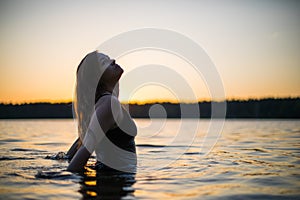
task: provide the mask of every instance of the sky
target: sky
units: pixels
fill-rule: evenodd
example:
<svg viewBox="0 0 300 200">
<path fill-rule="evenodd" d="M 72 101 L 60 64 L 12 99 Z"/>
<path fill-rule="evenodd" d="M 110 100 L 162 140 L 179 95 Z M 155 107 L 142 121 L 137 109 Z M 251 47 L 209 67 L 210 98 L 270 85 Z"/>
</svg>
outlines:
<svg viewBox="0 0 300 200">
<path fill-rule="evenodd" d="M 275 97 L 300 97 L 300 1 L 283 0 L 221 1 L 208 1 L 190 0 L 186 1 L 172 0 L 133 1 L 125 0 L 108 1 L 94 0 L 82 0 L 78 1 L 70 0 L 0 0 L 0 103 L 19 103 L 45 101 L 53 102 L 72 101 L 76 75 L 76 68 L 84 56 L 114 36 L 134 30 L 148 28 L 170 30 L 185 36 L 201 47 L 214 65 L 220 78 L 225 99 L 241 99 Z M 214 99 L 214 85 L 207 82 L 205 74 L 197 73 L 189 61 L 169 52 L 153 49 L 134 51 L 115 59 L 125 70 L 120 83 L 120 101 L 125 102 L 172 101 L 188 101 Z M 157 79 L 158 75 L 168 82 Z M 141 85 L 131 85 L 137 82 Z"/>
</svg>

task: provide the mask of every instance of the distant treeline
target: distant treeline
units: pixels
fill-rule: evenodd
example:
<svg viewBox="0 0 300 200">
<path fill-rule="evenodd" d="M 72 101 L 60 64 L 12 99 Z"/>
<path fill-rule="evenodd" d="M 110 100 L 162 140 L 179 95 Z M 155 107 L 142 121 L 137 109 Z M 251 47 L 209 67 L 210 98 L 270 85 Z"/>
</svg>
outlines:
<svg viewBox="0 0 300 200">
<path fill-rule="evenodd" d="M 291 98 L 273 99 L 252 100 L 234 100 L 226 101 L 226 118 L 300 118 L 300 98 Z M 162 103 L 158 104 L 161 106 L 151 107 L 155 104 L 147 104 L 141 105 L 133 104 L 125 105 L 129 110 L 132 117 L 137 118 L 149 118 L 149 109 L 151 117 L 160 117 L 177 118 L 188 117 L 197 118 L 211 118 L 211 110 L 212 102 L 199 102 L 195 104 L 184 104 Z M 23 104 L 19 105 L 7 104 L 0 104 L 0 119 L 34 118 L 72 118 L 72 103 L 60 103 L 56 104 L 46 103 L 33 103 L 31 104 Z M 196 115 L 193 113 L 199 108 L 200 113 Z M 215 105 L 220 105 L 222 104 L 214 101 Z"/>
</svg>

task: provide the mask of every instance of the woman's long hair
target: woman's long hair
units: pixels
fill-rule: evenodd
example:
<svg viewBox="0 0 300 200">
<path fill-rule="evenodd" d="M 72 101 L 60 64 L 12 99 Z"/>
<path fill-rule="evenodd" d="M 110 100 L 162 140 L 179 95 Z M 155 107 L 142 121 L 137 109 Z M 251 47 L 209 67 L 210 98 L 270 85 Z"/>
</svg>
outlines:
<svg viewBox="0 0 300 200">
<path fill-rule="evenodd" d="M 82 60 L 79 65 L 77 69 L 76 78 L 76 85 L 74 98 L 73 103 L 73 115 L 77 120 L 78 131 L 78 135 L 81 141 L 82 142 L 89 125 L 92 114 L 93 115 L 95 103 L 98 99 L 101 94 L 101 88 L 103 84 L 101 82 L 101 77 L 105 70 L 110 64 L 113 61 L 106 55 L 95 51 L 86 55 Z"/>
</svg>

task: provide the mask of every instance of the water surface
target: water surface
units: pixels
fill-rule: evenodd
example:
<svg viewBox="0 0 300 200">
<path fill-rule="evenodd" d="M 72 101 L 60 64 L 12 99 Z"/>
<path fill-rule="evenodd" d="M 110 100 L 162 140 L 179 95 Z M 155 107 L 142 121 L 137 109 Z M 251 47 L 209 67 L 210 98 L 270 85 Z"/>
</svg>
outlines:
<svg viewBox="0 0 300 200">
<path fill-rule="evenodd" d="M 195 119 L 185 119 L 184 123 L 179 119 L 158 120 L 139 119 L 135 120 L 139 128 L 139 134 L 136 140 L 139 165 L 138 171 L 136 175 L 100 174 L 92 169 L 95 159 L 91 158 L 87 169 L 84 175 L 73 174 L 65 171 L 68 164 L 67 160 L 59 160 L 45 159 L 46 156 L 54 155 L 60 151 L 66 151 L 76 137 L 76 129 L 73 119 L 61 119 L 57 120 L 0 120 L 0 199 L 86 199 L 96 197 L 100 197 L 104 199 L 232 199 L 300 199 L 300 120 L 226 120 L 221 136 L 213 150 L 205 157 L 200 153 L 204 135 L 210 124 L 210 120 L 201 120 L 198 129 L 194 129 Z M 184 132 L 177 132 L 182 125 Z"/>
</svg>

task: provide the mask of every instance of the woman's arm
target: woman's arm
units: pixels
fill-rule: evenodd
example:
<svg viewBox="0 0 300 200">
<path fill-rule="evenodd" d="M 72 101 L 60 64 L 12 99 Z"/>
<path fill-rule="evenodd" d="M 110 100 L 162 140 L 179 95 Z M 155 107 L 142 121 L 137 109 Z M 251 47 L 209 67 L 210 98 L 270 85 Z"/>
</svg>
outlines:
<svg viewBox="0 0 300 200">
<path fill-rule="evenodd" d="M 69 160 L 71 160 L 74 156 L 75 154 L 81 146 L 82 142 L 81 142 L 80 138 L 77 138 L 76 140 L 72 145 L 68 151 L 66 155 L 67 155 Z"/>
<path fill-rule="evenodd" d="M 84 146 L 81 146 L 71 161 L 67 169 L 69 171 L 74 172 L 78 172 L 83 170 L 85 165 L 89 158 L 91 154 Z"/>
</svg>

